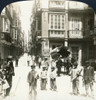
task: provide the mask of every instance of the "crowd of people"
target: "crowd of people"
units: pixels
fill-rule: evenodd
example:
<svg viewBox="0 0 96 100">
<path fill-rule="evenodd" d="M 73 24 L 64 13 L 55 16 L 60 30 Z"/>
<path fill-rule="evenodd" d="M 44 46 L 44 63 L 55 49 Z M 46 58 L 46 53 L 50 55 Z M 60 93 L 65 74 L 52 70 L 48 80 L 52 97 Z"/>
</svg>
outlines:
<svg viewBox="0 0 96 100">
<path fill-rule="evenodd" d="M 29 72 L 28 77 L 28 81 L 30 89 L 29 91 L 30 97 L 30 99 L 32 95 L 32 91 L 34 92 L 34 96 L 35 100 L 36 100 L 37 91 L 36 86 L 37 88 L 37 81 L 38 79 L 42 80 L 40 82 L 40 86 L 41 90 L 46 90 L 46 86 L 48 81 L 48 77 L 50 80 L 50 90 L 55 91 L 57 91 L 57 83 L 56 81 L 57 77 L 60 77 L 61 71 L 62 62 L 61 58 L 58 58 L 58 60 L 54 60 L 54 59 L 49 62 L 48 58 L 41 59 L 41 58 L 37 61 L 39 62 L 38 65 L 40 69 L 40 73 L 38 75 L 38 71 L 36 74 L 36 68 L 37 64 L 36 64 L 34 60 L 34 62 L 31 66 L 32 70 Z M 90 96 L 94 97 L 93 85 L 95 80 L 94 75 L 94 69 L 91 64 L 90 62 L 86 62 L 86 65 L 84 67 L 78 68 L 78 64 L 76 60 L 72 61 L 72 62 L 70 65 L 68 62 L 64 65 L 68 66 L 67 69 L 68 69 L 67 71 L 67 75 L 69 75 L 71 80 L 72 86 L 72 94 L 77 95 L 81 94 L 80 93 L 79 88 L 79 78 L 81 75 L 82 79 L 82 83 L 84 84 L 85 90 L 86 91 L 85 95 L 87 96 L 91 95 Z M 50 72 L 49 76 L 48 74 L 48 70 L 51 69 Z M 91 94 L 89 94 L 89 93 L 89 88 L 90 86 Z"/>
<path fill-rule="evenodd" d="M 10 92 L 12 85 L 12 77 L 16 74 L 14 72 L 14 68 L 12 58 L 11 56 L 7 58 L 0 66 L 0 96 L 4 96 L 5 97 L 9 95 L 10 93 Z"/>
<path fill-rule="evenodd" d="M 88 96 L 90 95 L 90 96 L 94 97 L 94 90 L 93 88 L 95 80 L 94 72 L 94 68 L 90 62 L 86 62 L 84 67 L 79 68 L 78 63 L 76 60 L 71 59 L 71 61 L 70 61 L 67 59 L 64 64 L 63 60 L 62 62 L 62 58 L 59 57 L 59 58 L 55 60 L 55 59 L 45 58 L 38 58 L 38 60 L 37 61 L 35 56 L 32 58 L 28 59 L 27 63 L 29 67 L 30 65 L 31 67 L 30 73 L 29 71 L 27 78 L 27 82 L 29 83 L 29 99 L 31 100 L 33 92 L 34 94 L 34 100 L 36 100 L 37 94 L 37 89 L 38 83 L 37 85 L 37 80 L 40 79 L 40 88 L 43 92 L 43 90 L 47 90 L 47 83 L 49 82 L 48 79 L 50 79 L 50 90 L 54 91 L 58 91 L 57 90 L 59 86 L 57 84 L 57 77 L 61 77 L 59 76 L 63 73 L 62 72 L 61 69 L 63 65 L 64 67 L 64 71 L 66 68 L 66 73 L 64 73 L 62 74 L 66 74 L 70 77 L 72 85 L 72 94 L 74 95 L 78 95 L 80 94 L 79 87 L 79 77 L 82 77 L 82 83 L 84 84 L 85 90 L 85 95 Z M 0 69 L 0 95 L 5 96 L 3 97 L 9 96 L 12 85 L 12 78 L 15 74 L 14 69 L 12 58 L 13 57 L 9 57 L 1 64 Z M 90 86 L 91 94 L 89 93 L 89 88 Z M 39 71 L 36 70 L 37 66 L 39 70 Z M 18 66 L 18 64 L 16 61 L 16 66 Z M 32 62 L 32 63 L 30 62 L 31 60 Z"/>
</svg>

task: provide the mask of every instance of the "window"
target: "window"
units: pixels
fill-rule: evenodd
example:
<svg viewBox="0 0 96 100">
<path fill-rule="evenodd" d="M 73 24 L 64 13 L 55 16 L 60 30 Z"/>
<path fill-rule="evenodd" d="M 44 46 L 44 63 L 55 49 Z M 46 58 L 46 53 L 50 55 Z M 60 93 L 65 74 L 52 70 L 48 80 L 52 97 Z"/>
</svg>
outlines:
<svg viewBox="0 0 96 100">
<path fill-rule="evenodd" d="M 4 33 L 5 29 L 4 31 L 5 27 L 5 22 L 4 24 L 5 20 L 2 16 L 2 30 Z"/>
<path fill-rule="evenodd" d="M 17 30 L 15 30 L 14 39 L 17 39 Z"/>
<path fill-rule="evenodd" d="M 60 15 L 58 15 L 58 29 L 60 29 Z"/>
<path fill-rule="evenodd" d="M 51 31 L 51 34 L 53 34 L 53 31 Z"/>
<path fill-rule="evenodd" d="M 57 15 L 55 15 L 55 29 L 57 29 Z"/>
<path fill-rule="evenodd" d="M 5 32 L 10 32 L 10 21 L 6 18 L 2 17 L 2 23 L 1 21 L 2 25 L 2 31 Z"/>
<path fill-rule="evenodd" d="M 64 16 L 62 16 L 62 29 L 64 29 Z"/>
<path fill-rule="evenodd" d="M 38 30 L 41 30 L 41 22 L 42 21 L 38 20 Z"/>
<path fill-rule="evenodd" d="M 60 31 L 58 31 L 58 34 L 60 34 Z"/>
<path fill-rule="evenodd" d="M 81 30 L 81 19 L 79 18 L 71 18 L 70 21 L 70 29 L 73 30 Z"/>
<path fill-rule="evenodd" d="M 50 14 L 49 17 L 49 28 L 52 29 L 64 29 L 65 27 L 65 23 L 64 25 L 65 21 L 65 17 L 62 13 L 62 15 L 58 14 Z"/>
<path fill-rule="evenodd" d="M 64 2 L 66 1 L 50 1 L 51 8 L 52 7 L 64 6 Z"/>
<path fill-rule="evenodd" d="M 5 24 L 5 30 L 6 32 L 10 32 L 10 22 L 7 18 Z"/>
<path fill-rule="evenodd" d="M 53 30 L 53 15 L 51 15 L 51 27 Z"/>
<path fill-rule="evenodd" d="M 95 50 L 94 52 L 95 49 L 93 45 L 90 45 L 89 48 L 89 59 L 90 59 L 94 58 Z"/>
<path fill-rule="evenodd" d="M 18 26 L 18 20 L 16 20 L 15 25 L 17 28 Z"/>
<path fill-rule="evenodd" d="M 77 47 L 72 47 L 72 57 L 76 59 L 77 61 L 78 59 L 78 54 L 79 48 Z"/>
<path fill-rule="evenodd" d="M 72 33 L 77 34 L 79 34 L 82 29 L 82 25 L 81 18 L 72 17 L 71 19 L 70 17 L 69 28 L 70 29 Z"/>
</svg>

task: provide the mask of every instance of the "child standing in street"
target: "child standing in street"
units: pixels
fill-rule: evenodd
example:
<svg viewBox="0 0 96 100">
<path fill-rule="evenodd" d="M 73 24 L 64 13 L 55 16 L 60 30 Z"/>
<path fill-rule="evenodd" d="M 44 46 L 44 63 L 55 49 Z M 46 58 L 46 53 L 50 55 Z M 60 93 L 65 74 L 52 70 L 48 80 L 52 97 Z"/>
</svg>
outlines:
<svg viewBox="0 0 96 100">
<path fill-rule="evenodd" d="M 73 68 L 71 70 L 71 77 L 72 85 L 73 93 L 74 95 L 78 95 L 79 93 L 79 70 L 77 68 L 78 63 L 77 65 L 76 61 L 73 65 Z"/>
<path fill-rule="evenodd" d="M 56 91 L 57 88 L 56 83 L 56 71 L 55 67 L 53 67 L 51 68 L 50 81 L 50 86 L 51 88 L 49 89 Z"/>
<path fill-rule="evenodd" d="M 5 76 L 1 68 L 0 70 L 0 96 L 4 96 L 2 97 L 6 96 L 6 89 L 10 88 L 9 87 L 9 85 L 6 79 L 5 80 Z"/>
<path fill-rule="evenodd" d="M 34 92 L 34 100 L 36 100 L 37 94 L 37 80 L 39 77 L 36 71 L 35 70 L 35 65 L 32 65 L 31 68 L 32 70 L 28 73 L 27 80 L 29 84 L 29 100 L 32 100 L 32 92 Z"/>
<path fill-rule="evenodd" d="M 46 90 L 47 78 L 47 71 L 45 66 L 42 66 L 42 69 L 40 77 L 41 77 L 41 90 Z"/>
</svg>

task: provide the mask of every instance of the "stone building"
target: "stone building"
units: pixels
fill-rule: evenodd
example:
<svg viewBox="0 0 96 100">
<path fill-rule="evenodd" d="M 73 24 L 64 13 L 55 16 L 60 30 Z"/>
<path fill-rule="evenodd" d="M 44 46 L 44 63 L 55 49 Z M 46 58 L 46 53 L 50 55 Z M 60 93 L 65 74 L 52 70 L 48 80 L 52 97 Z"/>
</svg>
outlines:
<svg viewBox="0 0 96 100">
<path fill-rule="evenodd" d="M 41 50 L 42 56 L 50 56 L 50 52 L 56 47 L 58 47 L 62 45 L 67 46 L 70 52 L 71 52 L 70 57 L 73 57 L 78 60 L 79 65 L 83 65 L 86 60 L 92 59 L 96 59 L 96 48 L 94 44 L 94 40 L 93 38 L 95 33 L 94 30 L 94 25 L 95 27 L 94 20 L 95 22 L 94 12 L 92 8 L 88 5 L 80 2 L 69 1 L 59 0 L 35 0 L 34 3 L 33 12 L 31 17 L 32 21 L 31 28 L 33 39 L 35 35 L 37 39 L 40 38 L 41 38 L 42 42 L 42 46 Z"/>
<path fill-rule="evenodd" d="M 14 59 L 16 56 L 19 56 L 19 54 L 17 50 L 21 50 L 21 52 L 23 48 L 22 41 L 24 41 L 23 39 L 23 34 L 21 39 L 20 37 L 21 32 L 22 34 L 21 30 L 21 27 L 19 15 L 20 15 L 20 10 L 19 8 L 16 4 L 12 3 L 14 4 L 10 4 L 5 7 L 2 11 L 0 17 L 0 57 L 1 61 L 2 61 L 8 57 L 9 55 L 13 56 Z M 20 45 L 20 43 L 21 44 L 21 48 Z"/>
</svg>

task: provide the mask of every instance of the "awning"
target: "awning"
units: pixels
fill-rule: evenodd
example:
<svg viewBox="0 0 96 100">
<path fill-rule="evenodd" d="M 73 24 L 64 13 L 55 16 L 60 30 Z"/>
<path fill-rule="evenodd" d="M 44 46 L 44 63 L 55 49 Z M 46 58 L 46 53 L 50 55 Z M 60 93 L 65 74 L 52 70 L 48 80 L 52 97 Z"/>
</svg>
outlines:
<svg viewBox="0 0 96 100">
<path fill-rule="evenodd" d="M 2 43 L 6 45 L 10 45 L 9 46 L 12 44 L 4 40 L 1 40 L 1 44 Z"/>
<path fill-rule="evenodd" d="M 57 47 L 50 52 L 50 54 L 53 60 L 54 59 L 58 59 L 59 57 L 64 58 L 68 57 L 70 53 L 68 50 L 69 49 L 63 46 L 60 47 Z"/>
</svg>

